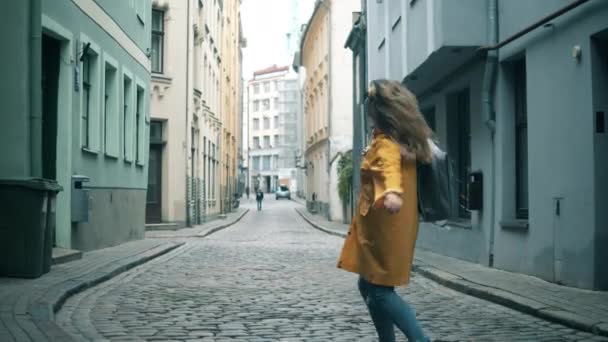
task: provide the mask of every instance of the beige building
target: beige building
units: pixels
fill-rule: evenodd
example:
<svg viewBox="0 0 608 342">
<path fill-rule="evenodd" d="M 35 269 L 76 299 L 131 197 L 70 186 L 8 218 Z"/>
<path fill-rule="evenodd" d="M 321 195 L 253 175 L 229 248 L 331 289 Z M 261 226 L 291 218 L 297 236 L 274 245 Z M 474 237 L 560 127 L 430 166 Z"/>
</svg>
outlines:
<svg viewBox="0 0 608 342">
<path fill-rule="evenodd" d="M 223 0 L 224 11 L 221 46 L 221 102 L 221 116 L 222 128 L 221 132 L 220 185 L 221 210 L 224 214 L 230 210 L 232 201 L 238 190 L 239 162 L 241 158 L 239 151 L 242 121 L 242 93 L 241 74 L 242 56 L 241 49 L 245 43 L 242 33 L 240 17 L 240 6 L 241 0 Z"/>
<path fill-rule="evenodd" d="M 230 58 L 224 56 L 224 34 L 231 34 L 226 25 L 227 6 L 233 3 L 220 1 L 154 0 L 152 15 L 152 79 L 150 165 L 147 213 L 147 223 L 186 225 L 199 224 L 220 214 L 221 202 L 222 156 L 221 152 L 225 143 L 225 127 L 231 127 L 230 116 L 221 114 L 225 64 L 232 63 Z M 233 19 L 238 24 L 238 16 Z"/>
<path fill-rule="evenodd" d="M 337 186 L 338 176 L 336 171 L 341 154 L 350 152 L 352 145 L 352 53 L 343 47 L 352 24 L 352 13 L 360 10 L 360 0 L 326 0 L 318 1 L 302 36 L 299 59 L 296 63 L 299 72 L 305 75 L 302 92 L 304 111 L 304 129 L 305 151 L 304 156 L 306 165 L 307 183 L 306 196 L 309 206 L 322 213 L 332 220 L 343 220 L 343 207 L 338 195 Z M 313 193 L 315 198 L 314 204 L 312 203 Z"/>
</svg>

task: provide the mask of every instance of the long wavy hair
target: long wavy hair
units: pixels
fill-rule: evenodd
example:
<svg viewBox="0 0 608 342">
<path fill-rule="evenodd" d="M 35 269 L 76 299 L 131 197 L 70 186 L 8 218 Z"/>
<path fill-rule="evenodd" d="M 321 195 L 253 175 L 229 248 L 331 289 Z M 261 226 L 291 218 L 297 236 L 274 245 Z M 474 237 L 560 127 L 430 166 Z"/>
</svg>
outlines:
<svg viewBox="0 0 608 342">
<path fill-rule="evenodd" d="M 378 79 L 371 82 L 368 89 L 368 114 L 372 119 L 377 128 L 383 133 L 387 135 L 401 145 L 402 149 L 402 153 L 405 157 L 414 158 L 421 163 L 430 163 L 432 159 L 432 152 L 430 147 L 428 141 L 433 138 L 433 132 L 419 110 L 417 99 L 407 88 L 396 81 L 382 79 Z"/>
</svg>

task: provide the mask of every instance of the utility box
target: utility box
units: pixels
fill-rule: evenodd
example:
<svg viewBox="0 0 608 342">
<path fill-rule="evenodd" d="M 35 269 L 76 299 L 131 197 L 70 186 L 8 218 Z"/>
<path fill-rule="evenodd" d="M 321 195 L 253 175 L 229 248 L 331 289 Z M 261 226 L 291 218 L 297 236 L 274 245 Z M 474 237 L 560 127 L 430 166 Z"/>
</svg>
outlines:
<svg viewBox="0 0 608 342">
<path fill-rule="evenodd" d="M 88 222 L 89 216 L 89 191 L 83 187 L 83 183 L 89 182 L 90 178 L 88 176 L 80 175 L 73 175 L 71 185 L 71 222 L 75 223 L 84 222 Z"/>
<path fill-rule="evenodd" d="M 471 172 L 469 178 L 470 179 L 469 186 L 469 210 L 477 211 L 482 210 L 483 206 L 483 175 L 481 171 L 477 171 L 475 172 Z"/>
</svg>

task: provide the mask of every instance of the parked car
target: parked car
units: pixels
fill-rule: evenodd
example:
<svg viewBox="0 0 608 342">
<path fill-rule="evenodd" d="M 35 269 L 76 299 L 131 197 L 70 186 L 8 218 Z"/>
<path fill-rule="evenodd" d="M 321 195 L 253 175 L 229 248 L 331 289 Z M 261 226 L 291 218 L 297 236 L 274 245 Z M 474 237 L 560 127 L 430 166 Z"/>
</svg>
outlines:
<svg viewBox="0 0 608 342">
<path fill-rule="evenodd" d="M 291 199 L 291 194 L 289 188 L 285 186 L 281 186 L 278 188 L 280 189 L 275 192 L 275 196 L 276 200 L 278 200 L 282 198 L 285 198 L 289 200 Z"/>
</svg>

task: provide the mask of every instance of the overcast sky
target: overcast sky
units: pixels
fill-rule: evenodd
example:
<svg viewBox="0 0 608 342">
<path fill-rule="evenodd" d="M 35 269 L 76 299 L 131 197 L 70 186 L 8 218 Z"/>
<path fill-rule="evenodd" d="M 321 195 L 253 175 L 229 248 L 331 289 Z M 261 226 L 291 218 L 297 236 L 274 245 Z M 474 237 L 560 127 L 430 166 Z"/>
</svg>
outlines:
<svg viewBox="0 0 608 342">
<path fill-rule="evenodd" d="M 287 46 L 286 35 L 289 29 L 289 22 L 291 19 L 288 14 L 289 10 L 289 2 L 294 0 L 243 0 L 241 7 L 241 13 L 244 35 L 247 40 L 247 48 L 243 49 L 243 76 L 245 80 L 251 79 L 253 71 L 266 68 L 274 64 L 281 65 L 290 65 L 292 61 L 292 56 L 287 56 Z M 312 11 L 313 0 L 300 0 L 304 4 L 301 5 L 300 22 L 306 22 Z"/>
</svg>

